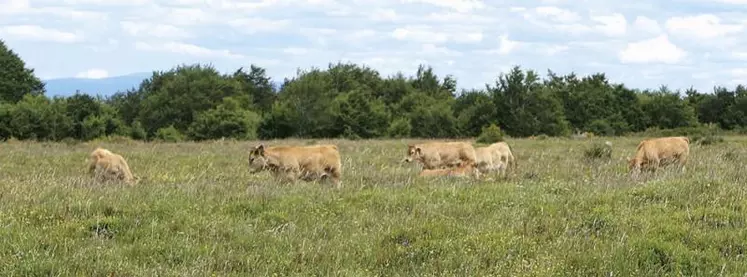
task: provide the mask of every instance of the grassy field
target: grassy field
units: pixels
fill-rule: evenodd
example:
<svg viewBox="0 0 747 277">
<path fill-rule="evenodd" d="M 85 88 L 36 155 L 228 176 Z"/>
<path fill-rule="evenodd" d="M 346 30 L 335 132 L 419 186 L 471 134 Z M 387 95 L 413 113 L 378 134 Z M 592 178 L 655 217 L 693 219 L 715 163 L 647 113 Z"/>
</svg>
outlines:
<svg viewBox="0 0 747 277">
<path fill-rule="evenodd" d="M 744 276 L 747 272 L 746 188 L 747 137 L 727 137 L 724 143 L 705 146 L 691 145 L 691 157 L 686 174 L 664 171 L 633 182 L 627 174 L 625 158 L 632 155 L 640 138 L 612 138 L 613 152 L 611 159 L 585 160 L 584 149 L 604 139 L 508 140 L 519 162 L 518 170 L 506 180 L 419 179 L 417 165 L 400 163 L 409 141 L 272 141 L 268 144 L 303 144 L 331 142 L 339 145 L 343 161 L 342 190 L 325 183 L 302 182 L 284 185 L 273 181 L 269 173 L 248 174 L 246 150 L 257 142 L 218 142 L 165 144 L 125 142 L 94 142 L 79 144 L 13 142 L 0 144 L 0 276 L 173 276 L 528 276 Z M 99 145 L 124 155 L 135 174 L 144 179 L 136 186 L 94 184 L 83 169 L 88 153 Z"/>
</svg>

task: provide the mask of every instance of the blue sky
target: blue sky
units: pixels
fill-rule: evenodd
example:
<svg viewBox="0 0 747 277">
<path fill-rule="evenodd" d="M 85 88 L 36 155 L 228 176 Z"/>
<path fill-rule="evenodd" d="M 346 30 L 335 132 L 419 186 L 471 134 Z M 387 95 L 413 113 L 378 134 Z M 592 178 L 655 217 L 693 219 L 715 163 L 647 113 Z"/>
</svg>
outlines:
<svg viewBox="0 0 747 277">
<path fill-rule="evenodd" d="M 32 67 L 40 78 L 82 77 L 93 78 L 169 69 L 180 63 L 211 63 L 225 73 L 253 63 L 263 67 L 277 80 L 294 75 L 297 68 L 322 67 L 337 61 L 363 63 L 377 69 L 385 76 L 399 71 L 413 75 L 419 63 L 431 64 L 440 76 L 451 74 L 456 77 L 460 88 L 482 88 L 486 82 L 493 83 L 497 75 L 516 64 L 536 70 L 545 75 L 547 69 L 563 74 L 573 71 L 579 74 L 605 72 L 611 80 L 639 88 L 656 88 L 663 83 L 676 90 L 692 86 L 710 92 L 715 84 L 730 87 L 747 83 L 747 0 L 594 1 L 582 0 L 385 0 L 371 1 L 349 0 L 178 0 L 0 0 L 0 37 Z"/>
</svg>

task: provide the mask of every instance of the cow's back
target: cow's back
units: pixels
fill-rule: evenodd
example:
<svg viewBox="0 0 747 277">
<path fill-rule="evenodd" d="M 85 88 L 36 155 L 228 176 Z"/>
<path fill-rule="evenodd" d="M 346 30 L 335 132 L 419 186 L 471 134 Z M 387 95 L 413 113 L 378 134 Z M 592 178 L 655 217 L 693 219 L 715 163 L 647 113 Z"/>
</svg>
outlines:
<svg viewBox="0 0 747 277">
<path fill-rule="evenodd" d="M 483 164 L 492 165 L 494 157 L 494 153 L 492 148 L 485 146 L 487 147 L 476 147 L 475 150 L 476 158 L 476 162 L 479 164 Z"/>
<path fill-rule="evenodd" d="M 338 149 L 335 145 L 311 145 L 309 146 L 282 146 L 268 147 L 266 151 L 277 156 L 281 163 L 299 163 L 299 167 L 309 163 L 321 163 L 325 164 L 330 163 L 340 163 L 340 155 Z"/>
<path fill-rule="evenodd" d="M 664 137 L 660 138 L 647 139 L 640 142 L 637 148 L 636 157 L 647 159 L 658 158 L 670 158 L 676 156 L 685 156 L 689 155 L 689 139 L 686 137 Z"/>
<path fill-rule="evenodd" d="M 422 145 L 420 149 L 426 150 L 432 154 L 437 153 L 442 161 L 449 162 L 459 160 L 467 161 L 472 163 L 476 162 L 476 155 L 474 147 L 470 143 L 464 142 L 431 142 Z"/>
</svg>

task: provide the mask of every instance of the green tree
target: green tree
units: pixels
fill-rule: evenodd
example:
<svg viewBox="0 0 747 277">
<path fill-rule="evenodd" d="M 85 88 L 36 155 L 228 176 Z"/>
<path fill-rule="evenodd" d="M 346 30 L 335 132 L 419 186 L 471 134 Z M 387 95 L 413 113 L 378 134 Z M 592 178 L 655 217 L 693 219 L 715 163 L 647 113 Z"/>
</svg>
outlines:
<svg viewBox="0 0 747 277">
<path fill-rule="evenodd" d="M 338 132 L 343 133 L 347 132 L 361 138 L 371 138 L 383 136 L 386 132 L 389 121 L 389 115 L 382 101 L 372 96 L 371 93 L 359 90 L 355 90 L 340 95 L 334 99 L 331 108 L 335 119 Z"/>
<path fill-rule="evenodd" d="M 497 110 L 489 95 L 483 91 L 473 90 L 463 92 L 460 96 L 456 98 L 453 108 L 457 123 L 460 133 L 466 136 L 473 137 L 477 136 L 482 132 L 482 128 L 491 124 L 496 124 L 498 120 L 496 112 Z"/>
<path fill-rule="evenodd" d="M 260 113 L 267 113 L 271 111 L 272 105 L 276 99 L 277 95 L 270 79 L 266 74 L 266 70 L 262 68 L 251 64 L 249 72 L 245 72 L 243 67 L 234 72 L 233 77 L 242 85 L 242 89 L 247 91 L 253 101 L 253 105 L 257 108 Z"/>
<path fill-rule="evenodd" d="M 257 128 L 260 122 L 260 116 L 254 112 L 242 108 L 239 101 L 227 96 L 220 105 L 213 109 L 208 110 L 198 114 L 189 129 L 189 136 L 196 141 L 202 140 L 222 138 L 249 139 L 255 139 L 257 136 Z"/>
<path fill-rule="evenodd" d="M 697 122 L 695 115 L 694 109 L 690 106 L 680 97 L 678 92 L 671 92 L 666 86 L 662 86 L 658 91 L 647 91 L 643 93 L 643 97 L 642 108 L 651 125 L 648 127 L 657 127 L 665 129 L 694 126 Z"/>
<path fill-rule="evenodd" d="M 0 40 L 0 102 L 15 103 L 22 100 L 23 96 L 28 94 L 35 95 L 43 95 L 45 87 L 43 82 L 35 76 L 34 69 L 26 68 L 25 62 L 12 50 L 7 46 L 3 40 Z"/>
<path fill-rule="evenodd" d="M 550 135 L 562 135 L 569 132 L 569 124 L 565 116 L 563 106 L 552 88 L 541 83 L 539 77 L 535 72 L 530 70 L 525 72 L 518 66 L 514 66 L 508 74 L 500 74 L 494 86 L 486 85 L 497 110 L 498 121 L 508 135 L 518 137 L 543 134 Z"/>
<path fill-rule="evenodd" d="M 251 96 L 234 77 L 221 75 L 213 66 L 183 65 L 164 73 L 159 72 L 142 84 L 138 92 L 143 98 L 138 104 L 138 119 L 143 125 L 149 136 L 154 134 L 158 129 L 174 126 L 180 133 L 185 133 L 193 121 L 194 116 L 215 107 L 222 102 L 224 97 L 234 97 L 252 103 Z"/>
</svg>

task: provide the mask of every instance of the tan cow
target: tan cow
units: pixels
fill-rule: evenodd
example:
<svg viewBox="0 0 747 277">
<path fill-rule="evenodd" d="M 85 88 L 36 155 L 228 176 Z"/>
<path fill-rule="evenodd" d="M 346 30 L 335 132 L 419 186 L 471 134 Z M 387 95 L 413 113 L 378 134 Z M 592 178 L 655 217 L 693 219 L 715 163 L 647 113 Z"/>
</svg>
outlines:
<svg viewBox="0 0 747 277">
<path fill-rule="evenodd" d="M 408 154 L 403 162 L 410 162 L 417 161 L 421 163 L 424 169 L 437 169 L 465 165 L 469 165 L 476 166 L 476 156 L 474 148 L 470 143 L 464 142 L 429 142 L 425 143 L 408 145 Z"/>
<path fill-rule="evenodd" d="M 101 181 L 114 180 L 118 180 L 123 181 L 128 184 L 132 184 L 137 181 L 133 175 L 126 161 L 121 155 L 113 153 L 109 150 L 99 147 L 90 153 L 88 167 L 89 174 L 92 174 L 94 178 Z"/>
<path fill-rule="evenodd" d="M 684 173 L 689 154 L 689 146 L 690 140 L 686 137 L 663 137 L 661 138 L 646 139 L 640 142 L 637 147 L 635 156 L 632 159 L 628 158 L 628 166 L 632 176 L 634 177 L 644 168 L 650 171 L 655 171 L 660 167 L 677 162 Z"/>
<path fill-rule="evenodd" d="M 423 169 L 419 174 L 420 177 L 440 176 L 457 177 L 463 177 L 472 176 L 478 179 L 480 178 L 480 171 L 475 167 L 471 165 L 465 165 L 452 168 L 428 169 Z"/>
<path fill-rule="evenodd" d="M 498 142 L 487 146 L 475 148 L 477 161 L 477 167 L 481 173 L 487 173 L 493 171 L 498 171 L 502 176 L 506 176 L 507 172 L 506 172 L 509 167 L 513 170 L 516 168 L 516 161 L 509 146 L 506 142 Z"/>
<path fill-rule="evenodd" d="M 289 146 L 270 146 L 266 147 L 262 144 L 250 149 L 249 164 L 252 169 L 251 173 L 256 173 L 265 170 L 269 170 L 277 177 L 284 177 L 288 180 L 293 180 L 300 179 L 306 181 L 321 179 L 331 177 L 333 182 L 339 188 L 341 184 L 340 180 L 342 172 L 341 158 L 338 149 L 336 145 Z"/>
</svg>

